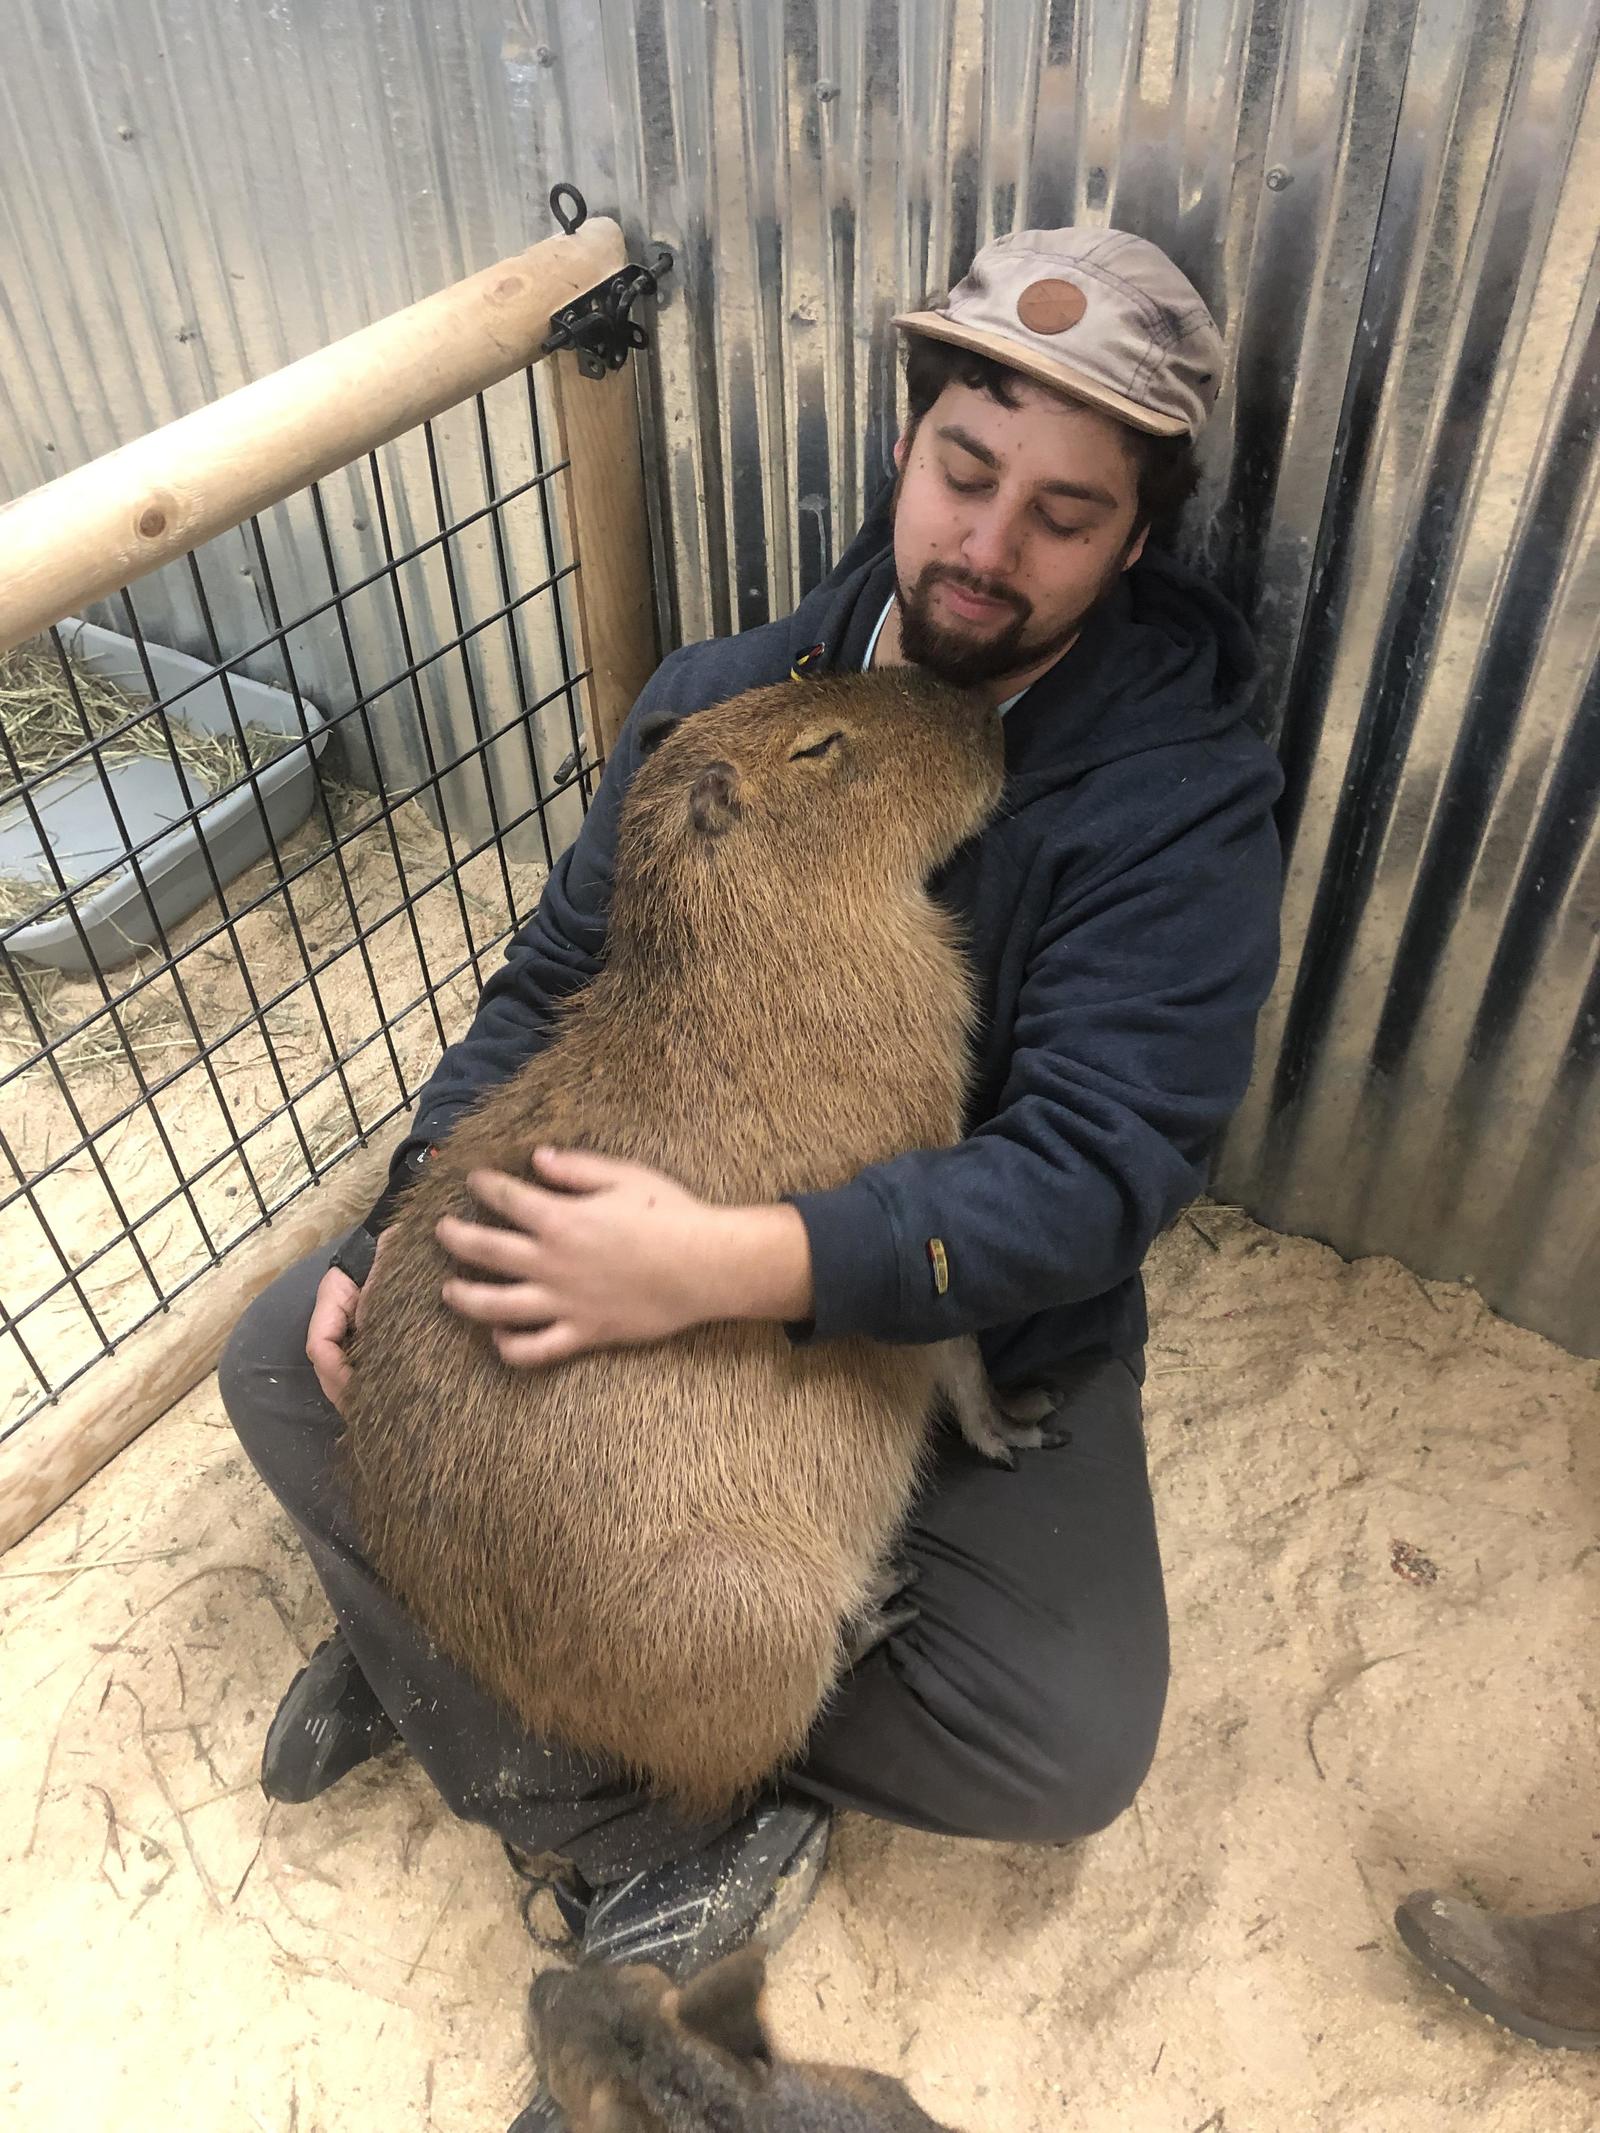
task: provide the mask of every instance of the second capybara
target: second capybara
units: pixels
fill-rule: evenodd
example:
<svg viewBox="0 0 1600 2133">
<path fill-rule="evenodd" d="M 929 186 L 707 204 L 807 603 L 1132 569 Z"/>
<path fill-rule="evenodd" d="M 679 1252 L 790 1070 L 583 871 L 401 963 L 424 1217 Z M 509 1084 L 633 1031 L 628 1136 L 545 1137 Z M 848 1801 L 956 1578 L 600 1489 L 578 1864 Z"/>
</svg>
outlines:
<svg viewBox="0 0 1600 2133">
<path fill-rule="evenodd" d="M 346 1402 L 347 1473 L 359 1531 L 377 1569 L 434 1639 L 536 1734 L 614 1762 L 690 1816 L 722 1813 L 800 1749 L 885 1583 L 884 1569 L 916 1487 L 941 1390 L 974 1442 L 993 1452 L 1011 1434 L 968 1340 L 919 1347 L 852 1338 L 797 1344 L 774 1322 L 712 1323 L 660 1342 L 522 1370 L 503 1363 L 486 1332 L 441 1301 L 451 1263 L 433 1233 L 445 1213 L 484 1220 L 466 1185 L 476 1167 L 525 1174 L 536 1145 L 585 1149 L 654 1166 L 709 1202 L 742 1206 L 836 1185 L 902 1151 L 953 1144 L 961 1130 L 973 990 L 953 919 L 926 891 L 927 877 L 984 823 L 1002 792 L 1000 720 L 980 699 L 903 670 L 769 686 L 682 719 L 643 753 L 622 805 L 603 968 L 562 1007 L 549 1045 L 457 1122 L 403 1199 L 364 1294 Z"/>
<path fill-rule="evenodd" d="M 761 2005 L 766 1962 L 759 1946 L 750 1946 L 714 1964 L 678 1988 L 651 1965 L 544 1970 L 535 1980 L 530 1995 L 530 2028 L 545 2083 L 564 2115 L 568 2133 L 951 2133 L 921 2110 L 900 2080 L 853 2067 L 788 2062 L 773 2054 Z"/>
</svg>

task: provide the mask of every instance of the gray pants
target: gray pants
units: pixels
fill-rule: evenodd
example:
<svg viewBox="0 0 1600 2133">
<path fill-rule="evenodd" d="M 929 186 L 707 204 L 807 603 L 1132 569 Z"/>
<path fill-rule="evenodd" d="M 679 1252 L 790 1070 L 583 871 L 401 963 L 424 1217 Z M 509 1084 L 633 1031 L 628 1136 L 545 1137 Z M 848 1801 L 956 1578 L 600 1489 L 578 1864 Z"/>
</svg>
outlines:
<svg viewBox="0 0 1600 2133">
<path fill-rule="evenodd" d="M 1022 1453 L 1015 1473 L 984 1463 L 952 1435 L 941 1451 L 901 1546 L 915 1570 L 916 1619 L 869 1655 L 836 1694 L 785 1788 L 931 1831 L 1025 1843 L 1062 1843 L 1101 1828 L 1130 1804 L 1154 1753 L 1167 1682 L 1167 1623 L 1134 1372 L 1104 1355 L 1078 1365 L 1043 1449 Z M 363 1558 L 334 1458 L 341 1425 L 304 1354 L 307 1323 L 328 1250 L 295 1265 L 246 1311 L 218 1367 L 224 1403 L 247 1454 L 290 1516 L 361 1667 L 410 1749 L 452 1809 L 530 1852 L 558 1852 L 595 1884 L 649 1868 L 711 1840 L 719 1828 L 687 1828 L 597 1763 L 529 1735 L 431 1643 Z"/>
</svg>

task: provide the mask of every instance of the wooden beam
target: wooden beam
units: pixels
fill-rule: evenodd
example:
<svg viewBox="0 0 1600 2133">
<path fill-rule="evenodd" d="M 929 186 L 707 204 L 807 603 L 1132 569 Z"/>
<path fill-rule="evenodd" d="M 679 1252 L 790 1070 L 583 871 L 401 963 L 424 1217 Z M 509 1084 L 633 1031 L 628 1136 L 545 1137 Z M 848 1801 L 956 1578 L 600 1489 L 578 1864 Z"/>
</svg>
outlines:
<svg viewBox="0 0 1600 2133">
<path fill-rule="evenodd" d="M 536 360 L 554 310 L 625 264 L 621 227 L 608 217 L 592 217 L 574 235 L 551 238 L 244 387 L 0 507 L 0 652 L 144 575 Z"/>
</svg>

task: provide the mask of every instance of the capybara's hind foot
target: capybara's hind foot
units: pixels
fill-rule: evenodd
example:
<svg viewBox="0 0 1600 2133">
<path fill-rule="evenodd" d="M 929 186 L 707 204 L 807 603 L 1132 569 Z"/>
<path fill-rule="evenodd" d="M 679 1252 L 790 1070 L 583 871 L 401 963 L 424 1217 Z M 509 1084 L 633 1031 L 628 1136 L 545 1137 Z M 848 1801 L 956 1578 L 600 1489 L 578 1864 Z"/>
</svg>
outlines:
<svg viewBox="0 0 1600 2133">
<path fill-rule="evenodd" d="M 1046 1440 L 1044 1425 L 1055 1411 L 1057 1399 L 1046 1387 L 1034 1387 L 1007 1393 L 994 1392 L 988 1421 L 1000 1436 L 1008 1453 L 1021 1449 L 1039 1449 Z"/>
<path fill-rule="evenodd" d="M 1017 1450 L 1040 1448 L 1044 1440 L 1040 1425 L 1055 1404 L 1045 1389 L 1029 1389 L 1001 1397 L 990 1383 L 976 1342 L 968 1338 L 941 1343 L 936 1351 L 940 1389 L 968 1443 L 992 1462 L 1014 1468 Z"/>
<path fill-rule="evenodd" d="M 1039 1449 L 1044 1442 L 1042 1430 L 1037 1425 L 1014 1422 L 997 1401 L 985 1412 L 960 1415 L 963 1435 L 972 1446 L 992 1462 L 1015 1469 L 1017 1451 Z"/>
</svg>

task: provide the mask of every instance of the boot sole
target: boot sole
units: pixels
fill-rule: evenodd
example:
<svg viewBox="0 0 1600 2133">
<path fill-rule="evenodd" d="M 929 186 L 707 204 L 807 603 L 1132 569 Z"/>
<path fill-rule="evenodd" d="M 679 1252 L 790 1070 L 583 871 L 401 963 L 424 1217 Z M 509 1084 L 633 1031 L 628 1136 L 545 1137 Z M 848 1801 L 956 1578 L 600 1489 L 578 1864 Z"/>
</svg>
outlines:
<svg viewBox="0 0 1600 2133">
<path fill-rule="evenodd" d="M 1493 2023 L 1543 2048 L 1576 2051 L 1600 2051 L 1600 2032 L 1571 2029 L 1542 2021 L 1521 2011 L 1459 1963 L 1435 1947 L 1405 1910 L 1396 1910 L 1394 1923 L 1402 1943 L 1432 1976 L 1460 2000 Z"/>
<path fill-rule="evenodd" d="M 825 1867 L 831 1841 L 831 1819 L 824 1819 L 797 1851 L 784 1870 L 773 1893 L 755 1921 L 751 1938 L 760 1940 L 769 1951 L 775 1951 L 791 1936 L 810 1904 Z"/>
</svg>

